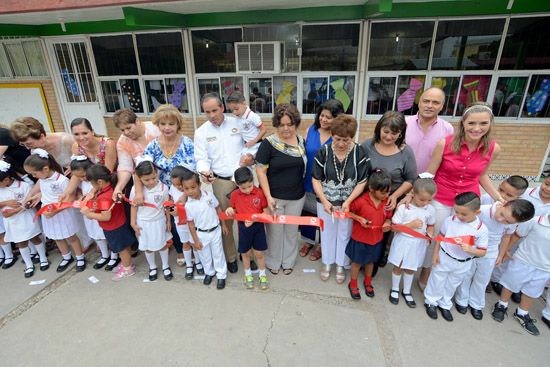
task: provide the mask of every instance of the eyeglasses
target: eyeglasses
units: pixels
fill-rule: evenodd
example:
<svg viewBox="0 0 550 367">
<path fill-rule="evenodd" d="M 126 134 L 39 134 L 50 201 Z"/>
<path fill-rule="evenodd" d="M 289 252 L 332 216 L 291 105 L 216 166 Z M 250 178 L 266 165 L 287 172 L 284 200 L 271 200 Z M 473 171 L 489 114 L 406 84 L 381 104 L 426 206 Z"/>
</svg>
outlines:
<svg viewBox="0 0 550 367">
<path fill-rule="evenodd" d="M 34 142 L 29 142 L 25 143 L 19 143 L 19 145 L 25 147 L 25 148 L 30 149 L 34 146 Z"/>
</svg>

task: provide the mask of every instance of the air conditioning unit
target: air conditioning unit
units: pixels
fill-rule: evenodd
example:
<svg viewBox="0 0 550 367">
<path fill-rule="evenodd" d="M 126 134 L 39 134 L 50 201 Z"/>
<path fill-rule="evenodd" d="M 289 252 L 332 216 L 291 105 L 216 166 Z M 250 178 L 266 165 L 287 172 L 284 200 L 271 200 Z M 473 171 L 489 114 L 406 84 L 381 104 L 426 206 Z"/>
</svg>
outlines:
<svg viewBox="0 0 550 367">
<path fill-rule="evenodd" d="M 267 73 L 271 74 L 276 73 L 280 73 L 281 57 L 281 42 L 235 42 L 236 56 L 237 72 L 244 73 Z"/>
</svg>

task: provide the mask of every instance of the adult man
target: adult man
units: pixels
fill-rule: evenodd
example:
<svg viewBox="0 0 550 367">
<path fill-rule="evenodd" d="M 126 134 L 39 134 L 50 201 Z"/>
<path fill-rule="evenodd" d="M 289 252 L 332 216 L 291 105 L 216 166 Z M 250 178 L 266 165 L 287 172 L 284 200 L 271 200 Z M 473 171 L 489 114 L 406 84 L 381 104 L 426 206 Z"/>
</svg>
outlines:
<svg viewBox="0 0 550 367">
<path fill-rule="evenodd" d="M 202 176 L 203 182 L 212 184 L 214 194 L 224 212 L 229 205 L 229 199 L 227 195 L 237 187 L 232 180 L 235 170 L 240 166 L 250 166 L 255 162 L 250 154 L 241 156 L 244 147 L 244 143 L 236 119 L 224 115 L 224 106 L 217 93 L 207 93 L 200 99 L 203 110 L 208 120 L 201 127 L 196 130 L 194 139 L 195 147 L 195 155 L 198 171 Z M 238 269 L 236 258 L 237 254 L 232 229 L 233 221 L 228 221 L 229 233 L 222 238 L 224 251 L 229 271 L 234 274 Z"/>
<path fill-rule="evenodd" d="M 406 136 L 406 143 L 413 149 L 417 164 L 418 173 L 425 172 L 429 165 L 435 147 L 439 141 L 448 136 L 454 134 L 454 129 L 452 125 L 438 116 L 444 106 L 445 96 L 444 92 L 438 88 L 429 88 L 421 95 L 419 103 L 419 110 L 417 114 L 406 118 L 407 127 Z M 426 286 L 430 272 L 430 268 L 433 249 L 433 243 L 427 252 L 426 257 L 419 279 L 419 286 L 423 291 Z"/>
</svg>

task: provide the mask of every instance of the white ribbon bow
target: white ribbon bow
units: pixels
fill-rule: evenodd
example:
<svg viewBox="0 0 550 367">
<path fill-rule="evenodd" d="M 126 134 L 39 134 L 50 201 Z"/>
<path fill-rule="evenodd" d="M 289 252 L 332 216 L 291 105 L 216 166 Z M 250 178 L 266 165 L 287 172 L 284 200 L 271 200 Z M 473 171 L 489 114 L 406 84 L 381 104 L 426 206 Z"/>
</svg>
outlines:
<svg viewBox="0 0 550 367">
<path fill-rule="evenodd" d="M 71 155 L 70 159 L 72 160 L 70 161 L 75 161 L 73 160 L 80 161 L 84 161 L 88 159 L 87 156 L 83 155 Z"/>
<path fill-rule="evenodd" d="M 3 172 L 8 172 L 11 166 L 9 163 L 2 160 L 1 162 L 0 160 L 0 171 Z"/>
<path fill-rule="evenodd" d="M 35 154 L 42 158 L 49 158 L 49 156 L 48 152 L 43 149 L 39 148 L 37 148 L 33 150 L 32 154 Z"/>
<path fill-rule="evenodd" d="M 137 157 L 135 158 L 136 162 L 136 166 L 143 162 L 147 162 L 146 161 L 154 163 L 154 158 L 148 155 L 144 155 L 144 156 Z"/>
<path fill-rule="evenodd" d="M 419 174 L 419 178 L 424 179 L 433 179 L 435 176 L 432 174 L 428 172 L 424 172 L 424 173 Z"/>
</svg>

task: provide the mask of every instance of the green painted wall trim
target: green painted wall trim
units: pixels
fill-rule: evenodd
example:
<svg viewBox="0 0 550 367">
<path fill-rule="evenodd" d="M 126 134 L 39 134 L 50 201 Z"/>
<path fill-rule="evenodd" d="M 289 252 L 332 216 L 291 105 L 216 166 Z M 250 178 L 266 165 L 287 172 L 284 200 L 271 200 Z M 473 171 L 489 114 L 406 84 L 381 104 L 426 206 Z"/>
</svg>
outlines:
<svg viewBox="0 0 550 367">
<path fill-rule="evenodd" d="M 144 26 L 177 27 L 187 27 L 187 16 L 184 14 L 173 13 L 162 11 L 130 7 L 124 7 L 122 8 L 126 24 L 132 26 L 137 26 L 135 25 Z"/>
</svg>

